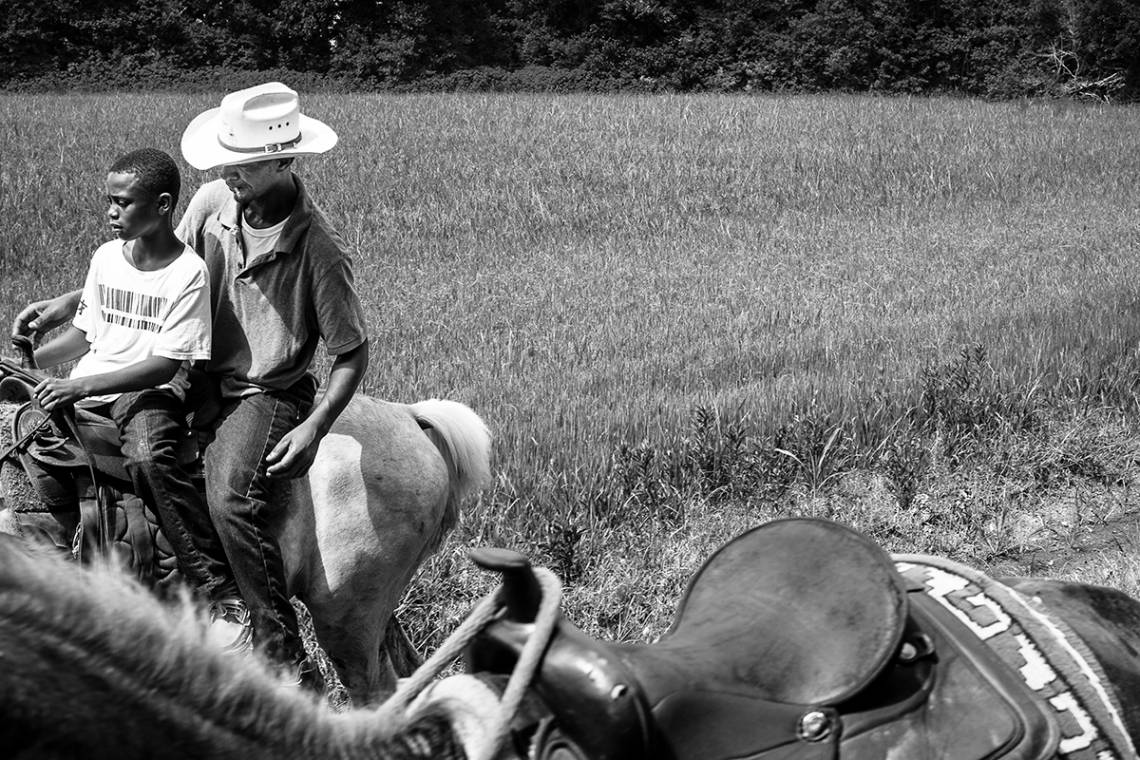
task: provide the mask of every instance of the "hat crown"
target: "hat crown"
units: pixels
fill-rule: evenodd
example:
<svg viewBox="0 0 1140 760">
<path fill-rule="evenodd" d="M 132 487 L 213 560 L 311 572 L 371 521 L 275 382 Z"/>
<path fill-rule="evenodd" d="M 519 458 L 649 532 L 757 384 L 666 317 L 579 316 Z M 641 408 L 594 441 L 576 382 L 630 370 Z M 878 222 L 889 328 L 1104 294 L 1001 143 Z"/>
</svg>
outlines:
<svg viewBox="0 0 1140 760">
<path fill-rule="evenodd" d="M 231 93 L 223 98 L 220 110 L 219 139 L 226 147 L 239 150 L 259 150 L 297 141 L 300 137 L 300 115 L 299 98 L 295 91 L 280 83 L 270 83 Z"/>
<path fill-rule="evenodd" d="M 182 153 L 190 165 L 202 170 L 228 165 L 250 163 L 281 157 L 316 155 L 330 151 L 338 142 L 337 133 L 326 124 L 301 112 L 297 92 L 278 82 L 270 82 L 226 95 L 219 106 L 200 113 L 184 130 L 181 143 Z"/>
</svg>

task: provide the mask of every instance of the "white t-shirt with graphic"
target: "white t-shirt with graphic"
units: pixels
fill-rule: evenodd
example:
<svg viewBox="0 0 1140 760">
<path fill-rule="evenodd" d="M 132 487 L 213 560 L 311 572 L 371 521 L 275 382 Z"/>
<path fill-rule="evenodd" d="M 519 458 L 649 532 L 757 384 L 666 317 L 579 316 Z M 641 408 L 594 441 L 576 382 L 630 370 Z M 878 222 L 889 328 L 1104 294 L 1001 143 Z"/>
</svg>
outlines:
<svg viewBox="0 0 1140 760">
<path fill-rule="evenodd" d="M 159 387 L 168 388 L 180 398 L 185 398 L 190 362 L 211 357 L 211 315 L 209 279 L 204 261 L 189 247 L 162 269 L 147 272 L 134 267 L 124 249 L 125 242 L 117 239 L 101 245 L 92 256 L 82 296 L 73 324 L 86 334 L 91 349 L 78 361 L 71 374 L 73 378 L 105 373 L 121 369 L 154 356 L 182 360 L 182 364 L 170 382 Z M 110 394 L 90 398 L 95 401 L 111 401 L 120 394 Z"/>
</svg>

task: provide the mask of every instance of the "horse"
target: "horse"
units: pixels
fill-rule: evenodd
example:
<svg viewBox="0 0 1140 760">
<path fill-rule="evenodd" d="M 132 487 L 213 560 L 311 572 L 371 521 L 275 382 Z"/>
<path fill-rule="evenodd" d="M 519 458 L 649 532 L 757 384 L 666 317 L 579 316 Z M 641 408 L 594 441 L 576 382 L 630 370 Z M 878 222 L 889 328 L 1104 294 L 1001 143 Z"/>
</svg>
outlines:
<svg viewBox="0 0 1140 760">
<path fill-rule="evenodd" d="M 437 549 L 458 520 L 460 504 L 486 486 L 490 478 L 490 433 L 476 412 L 456 401 L 431 399 L 410 404 L 388 402 L 357 394 L 320 444 L 316 459 L 305 477 L 289 482 L 281 494 L 291 502 L 278 531 L 290 593 L 310 610 L 315 636 L 355 705 L 372 704 L 394 687 L 396 675 L 386 643 L 403 639 L 393 612 L 418 566 Z M 6 464 L 7 503 L 0 506 L 0 532 L 57 531 L 50 542 L 68 547 L 71 537 L 59 535 L 55 522 L 34 519 L 34 491 Z M 7 403 L 0 411 L 0 423 L 6 431 L 16 406 Z"/>
<path fill-rule="evenodd" d="M 0 534 L 0 751 L 6 758 L 124 760 L 158 757 L 181 759 L 208 757 L 271 760 L 282 758 L 367 758 L 371 760 L 462 760 L 464 755 L 447 718 L 427 713 L 399 725 L 364 707 L 335 712 L 315 696 L 287 680 L 260 656 L 228 654 L 209 640 L 206 617 L 188 598 L 165 604 L 134 578 L 104 560 L 87 566 L 68 561 L 38 545 Z"/>
</svg>

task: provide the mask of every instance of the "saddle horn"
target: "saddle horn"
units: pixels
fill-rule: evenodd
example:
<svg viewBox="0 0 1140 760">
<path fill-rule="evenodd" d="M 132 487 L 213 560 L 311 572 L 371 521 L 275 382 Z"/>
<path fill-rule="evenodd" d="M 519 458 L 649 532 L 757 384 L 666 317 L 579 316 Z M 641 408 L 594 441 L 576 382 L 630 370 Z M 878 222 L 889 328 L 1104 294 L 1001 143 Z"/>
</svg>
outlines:
<svg viewBox="0 0 1140 760">
<path fill-rule="evenodd" d="M 517 622 L 526 623 L 534 622 L 542 599 L 542 592 L 528 558 L 519 552 L 501 548 L 479 547 L 469 551 L 470 558 L 482 569 L 499 573 L 503 580 L 504 600 L 509 618 Z"/>
<path fill-rule="evenodd" d="M 13 335 L 11 339 L 11 344 L 20 357 L 20 366 L 24 369 L 38 369 L 34 354 L 35 347 L 31 337 L 23 335 Z"/>
</svg>

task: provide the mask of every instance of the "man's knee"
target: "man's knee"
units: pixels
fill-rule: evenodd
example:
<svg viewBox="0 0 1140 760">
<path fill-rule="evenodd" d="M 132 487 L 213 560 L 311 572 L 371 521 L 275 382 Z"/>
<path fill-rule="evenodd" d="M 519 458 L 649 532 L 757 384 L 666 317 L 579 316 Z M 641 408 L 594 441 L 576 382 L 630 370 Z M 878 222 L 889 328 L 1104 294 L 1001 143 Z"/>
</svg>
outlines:
<svg viewBox="0 0 1140 760">
<path fill-rule="evenodd" d="M 208 475 L 207 480 L 208 484 L 207 501 L 210 518 L 221 532 L 225 530 L 224 526 L 243 526 L 249 523 L 253 517 L 254 511 L 254 504 L 245 495 L 247 489 L 242 487 L 242 481 L 230 482 L 224 481 L 210 483 Z"/>
<path fill-rule="evenodd" d="M 159 438 L 144 436 L 129 436 L 122 441 L 122 451 L 128 471 L 132 471 L 147 475 L 158 472 L 177 466 L 177 459 L 173 442 Z"/>
</svg>

